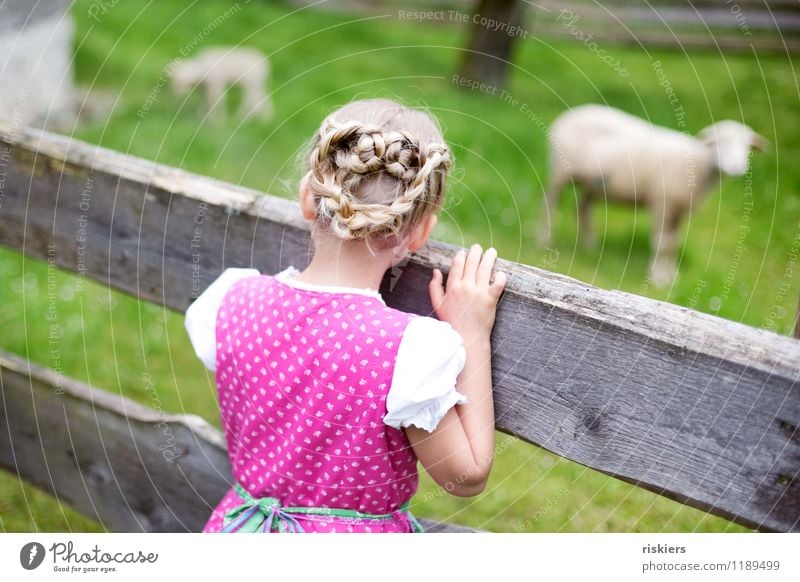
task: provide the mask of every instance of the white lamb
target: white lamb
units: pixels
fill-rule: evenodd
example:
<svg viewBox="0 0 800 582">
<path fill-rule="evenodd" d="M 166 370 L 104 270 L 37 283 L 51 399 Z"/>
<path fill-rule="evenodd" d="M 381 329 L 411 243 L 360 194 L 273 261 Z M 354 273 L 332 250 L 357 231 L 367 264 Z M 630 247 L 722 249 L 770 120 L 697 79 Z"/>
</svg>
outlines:
<svg viewBox="0 0 800 582">
<path fill-rule="evenodd" d="M 169 67 L 169 75 L 174 95 L 182 97 L 194 86 L 203 85 L 210 115 L 219 116 L 219 110 L 225 108 L 224 96 L 228 86 L 239 85 L 243 91 L 243 98 L 238 114 L 245 119 L 254 114 L 266 122 L 273 115 L 273 106 L 266 89 L 270 74 L 270 66 L 267 57 L 256 49 L 236 47 L 210 47 L 200 51 L 190 59 L 174 61 Z"/>
<path fill-rule="evenodd" d="M 545 245 L 550 243 L 554 215 L 559 198 L 566 184 L 573 180 L 583 191 L 578 207 L 579 232 L 585 243 L 593 244 L 594 236 L 590 222 L 591 203 L 598 200 L 619 201 L 650 208 L 652 222 L 650 278 L 655 286 L 666 286 L 672 282 L 676 273 L 675 254 L 680 223 L 719 182 L 721 175 L 742 176 L 747 170 L 751 147 L 764 151 L 770 143 L 747 126 L 731 120 L 721 121 L 704 129 L 695 137 L 653 124 L 614 108 L 598 105 L 583 105 L 564 112 L 550 126 L 550 175 L 539 233 L 540 243 Z"/>
</svg>

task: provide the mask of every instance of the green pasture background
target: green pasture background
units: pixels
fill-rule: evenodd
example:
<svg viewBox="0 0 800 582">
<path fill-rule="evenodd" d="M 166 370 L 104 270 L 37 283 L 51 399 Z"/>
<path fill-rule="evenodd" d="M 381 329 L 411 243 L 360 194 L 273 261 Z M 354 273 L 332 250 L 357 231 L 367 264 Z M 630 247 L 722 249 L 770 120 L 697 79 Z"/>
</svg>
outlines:
<svg viewBox="0 0 800 582">
<path fill-rule="evenodd" d="M 528 37 L 519 41 L 506 93 L 463 89 L 453 82 L 467 30 L 459 23 L 398 21 L 396 11 L 387 18 L 309 9 L 297 11 L 277 3 L 238 4 L 217 0 L 119 3 L 91 19 L 89 0 L 76 2 L 75 69 L 79 86 L 111 101 L 110 113 L 76 128 L 74 136 L 98 145 L 283 196 L 294 197 L 298 173 L 295 157 L 327 112 L 353 98 L 390 97 L 430 110 L 440 121 L 457 160 L 446 207 L 434 237 L 457 244 L 495 245 L 502 257 L 563 273 L 606 289 L 620 289 L 687 306 L 751 325 L 790 334 L 800 286 L 790 255 L 793 238 L 800 236 L 800 112 L 794 62 L 785 56 L 735 55 L 603 46 L 630 74 L 622 76 L 581 43 Z M 597 207 L 594 218 L 603 243 L 589 252 L 576 243 L 575 194 L 565 196 L 553 246 L 538 248 L 534 237 L 547 171 L 546 126 L 563 109 L 586 102 L 607 103 L 664 125 L 693 132 L 724 117 L 744 121 L 773 142 L 772 152 L 754 155 L 748 177 L 728 180 L 700 206 L 685 227 L 679 277 L 672 288 L 656 291 L 646 280 L 649 251 L 648 214 L 621 207 Z M 152 406 L 143 373 L 152 376 L 164 411 L 198 414 L 219 428 L 214 379 L 195 356 L 184 330 L 182 316 L 63 272 L 48 273 L 47 266 L 6 249 L 0 250 L 0 347 L 52 368 L 47 311 L 49 298 L 55 297 L 62 373 Z M 450 497 L 424 476 L 412 509 L 419 516 L 451 520 L 492 531 L 649 532 L 676 531 L 747 531 L 741 527 L 603 475 L 498 433 L 496 465 L 485 494 L 469 499 Z M 276 115 L 271 122 L 208 121 L 200 95 L 176 99 L 163 83 L 164 69 L 172 59 L 205 46 L 241 44 L 260 48 L 271 57 Z M 0 531 L 104 531 L 103 527 L 5 472 L 0 473 Z M 748 223 L 744 217 L 748 201 L 753 201 Z M 233 91 L 230 108 L 242 97 Z"/>
</svg>

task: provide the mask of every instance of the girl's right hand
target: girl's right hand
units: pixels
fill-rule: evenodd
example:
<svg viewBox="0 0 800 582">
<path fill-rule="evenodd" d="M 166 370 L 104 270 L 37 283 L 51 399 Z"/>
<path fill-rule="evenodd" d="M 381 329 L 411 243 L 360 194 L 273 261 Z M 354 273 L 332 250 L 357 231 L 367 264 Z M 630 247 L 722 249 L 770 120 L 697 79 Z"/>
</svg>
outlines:
<svg viewBox="0 0 800 582">
<path fill-rule="evenodd" d="M 438 319 L 449 323 L 459 333 L 466 344 L 489 337 L 493 328 L 497 304 L 506 284 L 506 274 L 498 271 L 492 279 L 492 274 L 497 255 L 495 248 L 490 248 L 483 254 L 480 245 L 474 244 L 467 253 L 461 249 L 454 257 L 445 288 L 443 284 L 443 276 L 440 270 L 435 269 L 429 286 L 431 301 Z"/>
</svg>

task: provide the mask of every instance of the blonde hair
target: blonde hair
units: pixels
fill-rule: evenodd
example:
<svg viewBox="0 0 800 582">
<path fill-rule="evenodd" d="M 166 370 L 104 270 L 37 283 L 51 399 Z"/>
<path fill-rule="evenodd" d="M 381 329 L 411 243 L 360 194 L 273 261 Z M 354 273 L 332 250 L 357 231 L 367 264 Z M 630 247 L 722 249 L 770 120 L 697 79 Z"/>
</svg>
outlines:
<svg viewBox="0 0 800 582">
<path fill-rule="evenodd" d="M 306 167 L 309 186 L 317 204 L 317 219 L 327 224 L 333 234 L 345 240 L 401 236 L 429 213 L 438 209 L 442 201 L 447 173 L 451 165 L 451 155 L 436 122 L 426 113 L 386 99 L 370 99 L 351 102 L 330 114 L 323 122 L 311 144 Z"/>
</svg>

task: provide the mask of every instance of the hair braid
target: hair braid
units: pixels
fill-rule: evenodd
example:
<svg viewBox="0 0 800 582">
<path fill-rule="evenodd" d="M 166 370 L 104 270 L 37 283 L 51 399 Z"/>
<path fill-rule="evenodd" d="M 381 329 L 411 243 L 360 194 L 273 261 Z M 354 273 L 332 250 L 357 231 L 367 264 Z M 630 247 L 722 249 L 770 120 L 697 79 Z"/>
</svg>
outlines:
<svg viewBox="0 0 800 582">
<path fill-rule="evenodd" d="M 449 150 L 445 143 L 421 143 L 409 130 L 385 130 L 376 124 L 363 124 L 354 120 L 338 122 L 329 117 L 318 132 L 309 160 L 309 184 L 318 202 L 318 217 L 327 220 L 333 232 L 343 239 L 366 238 L 374 234 L 397 235 L 407 226 L 413 223 L 440 200 L 444 184 L 444 177 L 451 164 Z M 386 203 L 364 202 L 360 191 L 368 186 L 386 185 L 386 180 L 397 195 Z"/>
</svg>

